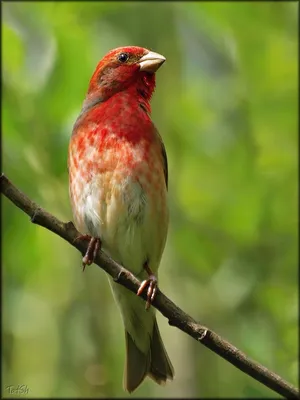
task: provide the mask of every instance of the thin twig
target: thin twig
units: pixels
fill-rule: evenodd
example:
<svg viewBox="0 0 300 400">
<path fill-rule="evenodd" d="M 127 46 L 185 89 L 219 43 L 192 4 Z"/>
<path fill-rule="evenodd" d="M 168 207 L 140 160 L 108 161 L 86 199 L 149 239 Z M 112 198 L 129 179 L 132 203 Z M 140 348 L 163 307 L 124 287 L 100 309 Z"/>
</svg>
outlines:
<svg viewBox="0 0 300 400">
<path fill-rule="evenodd" d="M 192 318 L 178 307 L 159 290 L 154 300 L 153 305 L 169 320 L 169 324 L 178 328 L 189 335 L 245 373 L 284 397 L 289 398 L 299 398 L 299 390 L 279 376 L 260 364 L 252 360 L 237 348 L 208 328 L 199 324 Z M 69 242 L 72 246 L 76 248 L 83 254 L 87 251 L 87 242 L 84 240 L 75 240 L 80 234 L 76 229 L 72 222 L 64 223 L 40 207 L 19 190 L 2 174 L 0 178 L 1 180 L 1 192 L 20 209 L 30 216 L 32 222 L 45 228 L 53 232 Z M 133 292 L 136 293 L 141 282 L 130 272 L 118 264 L 104 253 L 99 251 L 94 263 L 107 272 L 117 282 Z M 146 300 L 146 293 L 142 293 L 142 297 Z"/>
</svg>

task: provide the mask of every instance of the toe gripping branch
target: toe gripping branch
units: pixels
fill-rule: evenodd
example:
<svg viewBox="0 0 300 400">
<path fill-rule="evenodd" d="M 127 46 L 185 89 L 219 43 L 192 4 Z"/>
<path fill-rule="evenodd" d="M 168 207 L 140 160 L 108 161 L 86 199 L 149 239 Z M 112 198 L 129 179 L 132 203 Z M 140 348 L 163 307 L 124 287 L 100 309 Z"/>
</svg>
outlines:
<svg viewBox="0 0 300 400">
<path fill-rule="evenodd" d="M 88 240 L 89 242 L 87 250 L 82 260 L 82 264 L 83 270 L 84 271 L 86 267 L 86 265 L 91 265 L 94 261 L 98 252 L 101 248 L 101 240 L 98 238 L 92 237 L 89 235 L 82 235 L 78 237 L 74 240 Z"/>
<path fill-rule="evenodd" d="M 149 267 L 147 263 L 145 263 L 144 268 L 148 274 L 148 279 L 144 280 L 141 284 L 137 292 L 137 295 L 140 296 L 148 286 L 147 295 L 147 299 L 145 307 L 147 311 L 150 307 L 154 299 L 157 292 L 157 289 L 158 281 L 156 277 L 152 271 Z"/>
</svg>

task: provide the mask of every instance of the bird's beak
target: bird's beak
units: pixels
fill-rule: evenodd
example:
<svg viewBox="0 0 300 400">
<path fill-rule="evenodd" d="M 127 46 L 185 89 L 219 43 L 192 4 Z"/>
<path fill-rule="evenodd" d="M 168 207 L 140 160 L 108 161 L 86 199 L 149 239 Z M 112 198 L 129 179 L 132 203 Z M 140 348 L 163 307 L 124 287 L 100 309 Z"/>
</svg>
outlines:
<svg viewBox="0 0 300 400">
<path fill-rule="evenodd" d="M 155 73 L 160 66 L 165 62 L 166 58 L 163 56 L 157 53 L 153 52 L 150 51 L 139 60 L 140 70 L 141 71 Z"/>
</svg>

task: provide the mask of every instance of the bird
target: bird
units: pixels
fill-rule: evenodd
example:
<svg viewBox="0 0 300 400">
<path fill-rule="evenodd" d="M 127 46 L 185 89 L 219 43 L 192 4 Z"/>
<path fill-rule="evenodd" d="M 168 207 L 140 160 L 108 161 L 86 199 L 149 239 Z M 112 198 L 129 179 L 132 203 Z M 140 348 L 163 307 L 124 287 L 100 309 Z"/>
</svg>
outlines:
<svg viewBox="0 0 300 400">
<path fill-rule="evenodd" d="M 73 127 L 68 153 L 69 191 L 75 226 L 82 233 L 81 237 L 89 241 L 87 251 L 83 258 L 83 269 L 88 265 L 92 264 L 99 249 L 105 252 L 117 262 L 137 276 L 142 282 L 136 295 L 108 276 L 113 295 L 121 313 L 125 329 L 126 356 L 123 381 L 123 388 L 131 394 L 148 376 L 161 385 L 174 378 L 174 369 L 162 340 L 156 319 L 155 308 L 150 306 L 157 292 L 158 278 L 157 274 L 166 241 L 169 221 L 169 213 L 167 196 L 168 188 L 168 164 L 166 151 L 162 138 L 151 119 L 151 108 L 150 101 L 155 89 L 155 73 L 166 60 L 164 56 L 142 47 L 134 46 L 125 46 L 110 50 L 99 62 L 91 78 L 81 111 Z M 140 296 L 143 291 L 147 292 L 146 308 L 144 300 Z"/>
</svg>

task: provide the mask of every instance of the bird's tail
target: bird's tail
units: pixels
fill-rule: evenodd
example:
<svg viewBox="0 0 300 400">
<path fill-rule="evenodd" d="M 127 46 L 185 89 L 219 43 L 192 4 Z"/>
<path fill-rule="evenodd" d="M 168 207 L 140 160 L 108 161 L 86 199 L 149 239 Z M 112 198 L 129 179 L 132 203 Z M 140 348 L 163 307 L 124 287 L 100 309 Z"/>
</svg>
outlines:
<svg viewBox="0 0 300 400">
<path fill-rule="evenodd" d="M 172 380 L 174 375 L 174 370 L 163 343 L 156 320 L 155 320 L 149 349 L 148 353 L 144 353 L 138 348 L 128 332 L 125 330 L 126 344 L 126 361 L 124 377 L 124 388 L 129 392 L 134 391 L 142 382 L 147 375 L 153 379 L 158 384 L 163 385 L 166 381 L 168 379 Z"/>
</svg>

